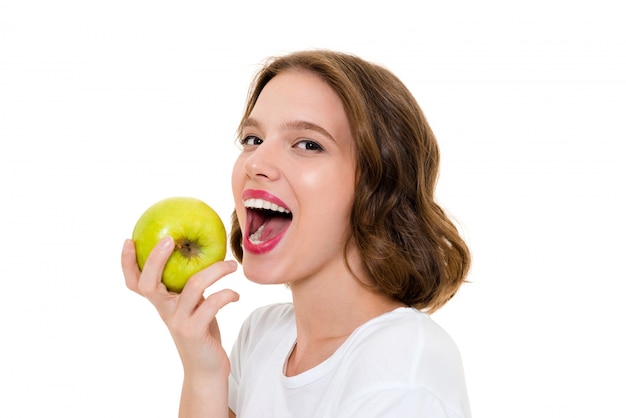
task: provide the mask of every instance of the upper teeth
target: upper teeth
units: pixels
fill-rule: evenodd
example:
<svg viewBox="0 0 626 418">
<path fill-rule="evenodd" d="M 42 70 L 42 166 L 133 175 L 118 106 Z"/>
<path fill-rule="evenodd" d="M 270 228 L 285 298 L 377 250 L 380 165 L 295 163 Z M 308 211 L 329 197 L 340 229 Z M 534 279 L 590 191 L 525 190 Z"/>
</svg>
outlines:
<svg viewBox="0 0 626 418">
<path fill-rule="evenodd" d="M 281 212 L 282 213 L 290 213 L 290 211 L 283 207 L 271 202 L 261 199 L 255 198 L 251 198 L 244 201 L 244 206 L 248 208 L 263 209 Z"/>
</svg>

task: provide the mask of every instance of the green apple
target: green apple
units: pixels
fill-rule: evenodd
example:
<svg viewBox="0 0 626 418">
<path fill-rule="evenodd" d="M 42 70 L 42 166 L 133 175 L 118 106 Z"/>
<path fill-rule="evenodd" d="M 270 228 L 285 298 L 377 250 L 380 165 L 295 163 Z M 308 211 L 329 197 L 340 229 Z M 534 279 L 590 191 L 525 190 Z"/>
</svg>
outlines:
<svg viewBox="0 0 626 418">
<path fill-rule="evenodd" d="M 143 269 L 148 256 L 157 243 L 164 237 L 169 235 L 174 239 L 175 245 L 174 251 L 166 263 L 162 276 L 162 281 L 171 292 L 180 292 L 190 277 L 201 270 L 218 261 L 224 260 L 226 253 L 226 231 L 223 223 L 219 216 L 209 205 L 198 199 L 189 197 L 171 197 L 160 201 L 148 208 L 137 221 L 133 231 L 132 238 L 135 244 L 138 267 Z"/>
</svg>

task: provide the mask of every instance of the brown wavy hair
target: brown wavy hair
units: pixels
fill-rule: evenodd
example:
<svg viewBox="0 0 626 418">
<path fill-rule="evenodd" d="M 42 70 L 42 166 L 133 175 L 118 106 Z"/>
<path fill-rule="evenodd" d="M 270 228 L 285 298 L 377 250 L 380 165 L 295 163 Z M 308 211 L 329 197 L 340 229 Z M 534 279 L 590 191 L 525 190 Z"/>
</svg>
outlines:
<svg viewBox="0 0 626 418">
<path fill-rule="evenodd" d="M 330 85 L 343 102 L 355 143 L 356 155 L 356 173 L 355 196 L 351 213 L 351 237 L 346 243 L 344 254 L 351 243 L 355 245 L 372 280 L 368 285 L 408 305 L 424 311 L 433 312 L 445 304 L 457 291 L 467 276 L 470 265 L 470 255 L 468 247 L 447 215 L 435 201 L 434 196 L 439 167 L 439 151 L 436 139 L 413 95 L 395 75 L 383 67 L 350 54 L 325 50 L 308 50 L 269 59 L 256 76 L 251 85 L 242 121 L 249 116 L 263 88 L 276 75 L 290 69 L 310 71 Z M 242 233 L 235 211 L 233 212 L 230 242 L 234 256 L 240 261 L 244 258 L 241 245 Z"/>
</svg>

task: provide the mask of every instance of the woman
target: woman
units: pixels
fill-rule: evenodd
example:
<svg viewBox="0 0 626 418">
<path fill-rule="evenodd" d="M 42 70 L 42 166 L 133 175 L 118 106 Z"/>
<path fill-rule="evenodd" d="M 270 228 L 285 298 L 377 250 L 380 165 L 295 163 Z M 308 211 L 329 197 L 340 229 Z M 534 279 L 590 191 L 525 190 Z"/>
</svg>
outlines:
<svg viewBox="0 0 626 418">
<path fill-rule="evenodd" d="M 141 274 L 136 266 L 132 241 L 125 242 L 122 260 L 127 286 L 150 300 L 156 307 L 175 340 L 185 370 L 179 416 L 298 417 L 470 417 L 461 358 L 451 338 L 427 316 L 454 296 L 469 270 L 469 251 L 451 222 L 433 199 L 439 160 L 437 143 L 416 101 L 403 84 L 390 71 L 351 55 L 329 51 L 303 51 L 270 60 L 253 81 L 239 131 L 242 150 L 232 170 L 232 186 L 235 203 L 230 244 L 248 279 L 261 284 L 288 284 L 294 302 L 258 308 L 244 323 L 229 359 L 221 345 L 215 315 L 223 306 L 238 299 L 237 293 L 227 289 L 203 298 L 205 288 L 237 268 L 233 260 L 217 263 L 193 277 L 179 295 L 168 293 L 160 282 L 161 271 L 173 247 L 168 237 L 153 251 Z"/>
</svg>

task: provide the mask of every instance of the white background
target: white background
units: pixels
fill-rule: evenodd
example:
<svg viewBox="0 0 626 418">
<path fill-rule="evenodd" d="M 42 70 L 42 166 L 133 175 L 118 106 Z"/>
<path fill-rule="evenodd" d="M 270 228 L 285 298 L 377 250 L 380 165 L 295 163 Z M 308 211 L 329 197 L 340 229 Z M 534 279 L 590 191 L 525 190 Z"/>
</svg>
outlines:
<svg viewBox="0 0 626 418">
<path fill-rule="evenodd" d="M 61 0 L 54 1 L 0 0 L 0 26 L 0 417 L 175 417 L 182 374 L 178 357 L 166 329 L 149 303 L 125 288 L 119 262 L 121 247 L 142 211 L 158 199 L 175 195 L 197 196 L 212 205 L 227 223 L 233 206 L 230 191 L 230 169 L 236 155 L 235 133 L 251 77 L 265 57 L 298 49 L 326 47 L 354 53 L 389 67 L 409 86 L 424 110 L 440 142 L 443 157 L 438 198 L 457 220 L 474 253 L 470 283 L 434 317 L 456 340 L 463 354 L 474 417 L 626 417 L 626 334 L 624 300 L 625 173 L 626 49 L 624 18 L 617 1 L 437 2 L 382 1 L 244 2 L 113 0 L 109 1 Z M 223 282 L 241 293 L 241 301 L 219 313 L 226 347 L 230 348 L 243 318 L 257 305 L 290 299 L 287 289 L 252 286 L 238 272 Z"/>
</svg>

